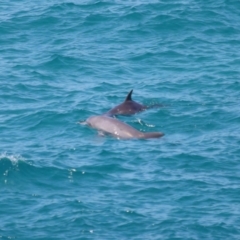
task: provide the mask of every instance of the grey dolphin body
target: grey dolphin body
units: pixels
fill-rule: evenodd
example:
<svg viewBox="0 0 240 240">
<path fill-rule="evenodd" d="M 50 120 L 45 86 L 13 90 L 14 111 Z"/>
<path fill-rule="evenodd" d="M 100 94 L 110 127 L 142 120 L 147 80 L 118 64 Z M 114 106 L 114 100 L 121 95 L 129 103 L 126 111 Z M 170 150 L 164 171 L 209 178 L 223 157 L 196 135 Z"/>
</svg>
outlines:
<svg viewBox="0 0 240 240">
<path fill-rule="evenodd" d="M 146 132 L 148 133 L 141 132 L 135 129 L 129 125 L 123 122 L 122 122 L 115 118 L 105 115 L 101 115 L 99 116 L 95 116 L 89 117 L 86 121 L 87 124 L 91 127 L 103 132 L 108 133 L 118 138 L 123 139 L 142 139 L 155 138 L 159 138 L 163 136 L 164 134 L 160 132 Z"/>
<path fill-rule="evenodd" d="M 146 110 L 148 107 L 138 103 L 132 100 L 132 97 L 131 97 L 133 90 L 131 90 L 128 94 L 124 102 L 118 105 L 107 112 L 106 114 L 110 116 L 119 115 L 132 115 L 142 111 Z"/>
</svg>

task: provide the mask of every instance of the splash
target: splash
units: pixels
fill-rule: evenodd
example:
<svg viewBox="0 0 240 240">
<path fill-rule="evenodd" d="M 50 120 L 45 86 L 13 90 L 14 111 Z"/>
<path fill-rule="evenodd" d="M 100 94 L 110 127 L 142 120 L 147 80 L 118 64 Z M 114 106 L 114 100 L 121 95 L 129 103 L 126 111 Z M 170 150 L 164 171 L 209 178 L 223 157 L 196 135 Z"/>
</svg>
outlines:
<svg viewBox="0 0 240 240">
<path fill-rule="evenodd" d="M 0 161 L 5 160 L 7 159 L 11 161 L 12 165 L 15 165 L 13 166 L 17 165 L 19 160 L 25 161 L 24 160 L 26 159 L 19 154 L 9 154 L 6 152 L 3 153 L 0 153 Z"/>
<path fill-rule="evenodd" d="M 17 154 L 10 154 L 6 152 L 2 152 L 4 153 L 0 153 L 0 176 L 2 176 L 1 181 L 5 182 L 4 183 L 4 184 L 8 184 L 8 182 L 9 172 L 14 171 L 18 171 L 19 169 L 19 164 L 18 166 L 19 161 L 25 160 L 21 155 Z"/>
</svg>

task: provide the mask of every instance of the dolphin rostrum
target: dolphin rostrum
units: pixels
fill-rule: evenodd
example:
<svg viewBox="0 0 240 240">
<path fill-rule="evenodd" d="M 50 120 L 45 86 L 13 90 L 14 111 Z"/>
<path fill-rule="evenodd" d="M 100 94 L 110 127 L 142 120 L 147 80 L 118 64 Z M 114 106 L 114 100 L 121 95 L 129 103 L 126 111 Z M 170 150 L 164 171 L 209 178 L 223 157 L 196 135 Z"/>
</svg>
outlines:
<svg viewBox="0 0 240 240">
<path fill-rule="evenodd" d="M 118 120 L 118 119 L 111 117 L 107 115 L 101 115 L 97 116 L 93 116 L 88 118 L 85 123 L 91 127 L 96 129 L 102 132 L 110 134 L 120 139 L 141 139 L 158 138 L 162 137 L 164 134 L 160 132 L 148 132 L 144 133 L 139 131 L 127 124 Z"/>
<path fill-rule="evenodd" d="M 145 110 L 152 107 L 159 107 L 163 105 L 157 104 L 153 105 L 148 107 L 149 106 L 145 106 L 132 100 L 132 94 L 133 90 L 131 90 L 128 94 L 124 102 L 118 105 L 110 110 L 106 113 L 105 114 L 110 116 L 119 115 L 132 115 Z"/>
</svg>

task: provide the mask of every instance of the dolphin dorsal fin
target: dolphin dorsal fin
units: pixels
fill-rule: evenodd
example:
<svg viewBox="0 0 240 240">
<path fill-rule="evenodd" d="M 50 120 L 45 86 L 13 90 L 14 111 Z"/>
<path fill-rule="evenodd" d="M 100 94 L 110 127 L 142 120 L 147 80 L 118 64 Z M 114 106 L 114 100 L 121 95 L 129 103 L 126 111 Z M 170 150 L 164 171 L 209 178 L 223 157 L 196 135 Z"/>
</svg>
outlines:
<svg viewBox="0 0 240 240">
<path fill-rule="evenodd" d="M 128 94 L 125 100 L 126 101 L 132 101 L 132 97 L 131 97 L 133 90 L 133 88 Z"/>
</svg>

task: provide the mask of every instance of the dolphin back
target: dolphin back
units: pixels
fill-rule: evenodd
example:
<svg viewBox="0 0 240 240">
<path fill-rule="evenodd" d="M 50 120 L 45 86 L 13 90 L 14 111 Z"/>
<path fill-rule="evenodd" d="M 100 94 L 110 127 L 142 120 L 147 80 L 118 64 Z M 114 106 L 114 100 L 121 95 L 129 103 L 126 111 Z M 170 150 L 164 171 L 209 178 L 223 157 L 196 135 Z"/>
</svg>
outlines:
<svg viewBox="0 0 240 240">
<path fill-rule="evenodd" d="M 86 122 L 89 126 L 106 133 L 112 134 L 114 136 L 118 138 L 125 139 L 141 139 L 158 138 L 162 137 L 164 134 L 160 132 L 146 132 L 148 133 L 141 132 L 129 125 L 115 118 L 113 118 L 107 115 L 102 115 L 98 116 L 93 116 L 87 119 Z"/>
<path fill-rule="evenodd" d="M 159 138 L 165 135 L 163 134 L 165 133 L 157 132 L 146 132 L 148 133 L 143 133 L 143 137 L 141 137 L 145 139 L 154 138 Z"/>
</svg>

